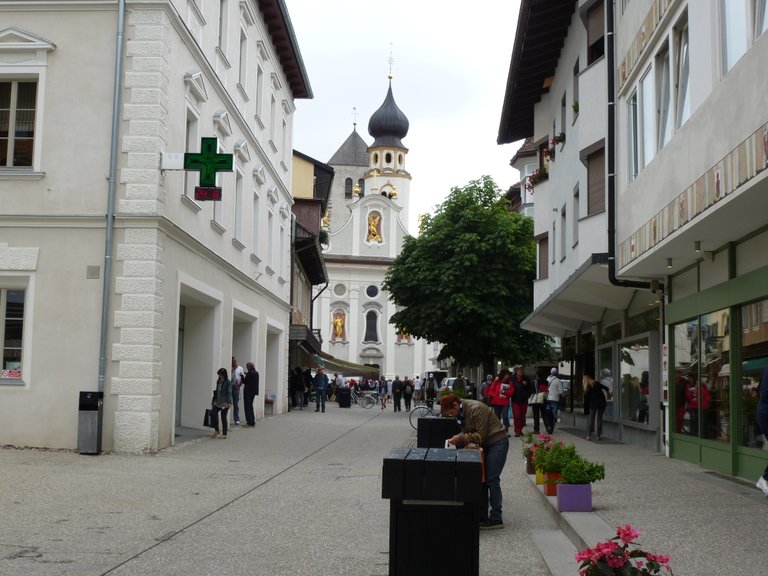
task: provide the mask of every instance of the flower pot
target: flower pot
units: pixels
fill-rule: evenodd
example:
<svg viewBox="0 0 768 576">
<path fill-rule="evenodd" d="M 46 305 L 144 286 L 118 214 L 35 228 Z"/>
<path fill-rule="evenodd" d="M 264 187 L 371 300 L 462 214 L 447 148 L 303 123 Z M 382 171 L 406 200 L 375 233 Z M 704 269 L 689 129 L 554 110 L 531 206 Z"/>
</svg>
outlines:
<svg viewBox="0 0 768 576">
<path fill-rule="evenodd" d="M 535 471 L 536 479 L 536 484 L 539 485 L 543 485 L 545 482 L 545 477 L 544 473 L 538 470 Z"/>
<path fill-rule="evenodd" d="M 532 460 L 530 455 L 529 454 L 526 458 L 526 473 L 530 475 L 535 474 L 536 472 L 535 467 Z"/>
<path fill-rule="evenodd" d="M 591 484 L 560 484 L 557 491 L 557 500 L 558 510 L 562 512 L 587 512 L 592 510 L 592 488 Z"/>
<path fill-rule="evenodd" d="M 558 486 L 557 482 L 562 476 L 558 473 L 554 473 L 550 472 L 545 474 L 545 480 L 544 489 L 545 495 L 550 496 L 556 496 L 558 492 Z"/>
</svg>

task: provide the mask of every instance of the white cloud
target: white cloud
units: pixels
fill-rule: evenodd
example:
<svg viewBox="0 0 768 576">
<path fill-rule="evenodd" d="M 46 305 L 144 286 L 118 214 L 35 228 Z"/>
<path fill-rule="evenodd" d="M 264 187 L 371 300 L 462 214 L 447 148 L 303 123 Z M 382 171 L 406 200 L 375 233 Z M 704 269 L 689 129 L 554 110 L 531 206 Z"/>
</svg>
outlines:
<svg viewBox="0 0 768 576">
<path fill-rule="evenodd" d="M 453 186 L 461 186 L 483 175 L 490 175 L 503 190 L 518 180 L 518 173 L 508 165 L 520 143 L 498 147 L 496 141 L 520 1 L 484 0 L 470 4 L 456 0 L 390 0 L 384 3 L 367 0 L 286 0 L 314 96 L 313 100 L 298 100 L 294 128 L 294 148 L 325 163 L 353 130 L 353 107 L 357 107 L 357 130 L 366 142 L 373 142 L 367 132 L 368 119 L 382 103 L 387 91 L 390 45 L 393 59 L 393 93 L 397 104 L 410 120 L 410 130 L 403 142 L 409 150 L 406 166 L 412 176 L 409 229 L 415 233 L 418 214 L 432 211 L 447 195 Z"/>
</svg>

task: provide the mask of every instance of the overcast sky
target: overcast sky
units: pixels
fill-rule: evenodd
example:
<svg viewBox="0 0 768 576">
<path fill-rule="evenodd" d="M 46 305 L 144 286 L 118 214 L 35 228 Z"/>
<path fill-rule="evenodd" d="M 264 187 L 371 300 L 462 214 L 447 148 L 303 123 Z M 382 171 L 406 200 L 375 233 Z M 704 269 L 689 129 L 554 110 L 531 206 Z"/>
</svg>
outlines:
<svg viewBox="0 0 768 576">
<path fill-rule="evenodd" d="M 496 141 L 519 8 L 519 0 L 479 0 L 472 2 L 453 0 L 286 0 L 314 96 L 313 100 L 297 100 L 294 127 L 294 149 L 326 163 L 353 130 L 353 106 L 357 109 L 357 131 L 369 145 L 373 140 L 367 132 L 369 117 L 381 106 L 387 93 L 390 49 L 392 54 L 393 92 L 396 103 L 409 119 L 411 129 L 402 142 L 409 150 L 405 167 L 412 174 L 409 231 L 415 234 L 418 213 L 434 213 L 434 207 L 445 199 L 453 186 L 461 186 L 483 175 L 490 175 L 503 191 L 518 180 L 517 172 L 508 165 L 520 143 L 498 146 Z"/>
</svg>

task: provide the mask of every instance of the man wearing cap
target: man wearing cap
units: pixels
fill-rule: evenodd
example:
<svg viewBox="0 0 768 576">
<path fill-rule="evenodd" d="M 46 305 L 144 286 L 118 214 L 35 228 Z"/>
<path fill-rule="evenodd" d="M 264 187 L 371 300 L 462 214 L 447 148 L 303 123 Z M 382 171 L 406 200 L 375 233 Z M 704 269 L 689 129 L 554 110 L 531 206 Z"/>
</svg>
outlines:
<svg viewBox="0 0 768 576">
<path fill-rule="evenodd" d="M 504 527 L 502 515 L 502 493 L 500 485 L 500 477 L 506 461 L 509 444 L 509 440 L 506 430 L 492 409 L 482 402 L 460 398 L 451 393 L 440 397 L 441 415 L 456 418 L 462 432 L 448 439 L 448 444 L 460 448 L 482 446 L 484 454 L 485 478 L 482 496 L 480 529 L 499 529 Z"/>
<path fill-rule="evenodd" d="M 548 379 L 549 384 L 547 398 L 547 410 L 549 413 L 549 422 L 551 427 L 548 431 L 551 435 L 557 423 L 560 397 L 563 391 L 562 383 L 558 376 L 558 368 L 552 367 Z"/>
</svg>

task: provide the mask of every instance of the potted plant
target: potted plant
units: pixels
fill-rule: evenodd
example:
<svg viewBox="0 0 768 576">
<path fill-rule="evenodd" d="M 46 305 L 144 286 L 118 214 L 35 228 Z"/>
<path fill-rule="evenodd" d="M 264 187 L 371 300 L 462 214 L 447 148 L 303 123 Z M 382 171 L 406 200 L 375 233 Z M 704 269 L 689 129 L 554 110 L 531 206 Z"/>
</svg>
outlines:
<svg viewBox="0 0 768 576">
<path fill-rule="evenodd" d="M 616 536 L 605 542 L 600 542 L 593 548 L 588 548 L 577 553 L 575 558 L 579 563 L 579 575 L 584 576 L 652 576 L 664 574 L 672 574 L 668 555 L 660 555 L 645 551 L 636 547 L 630 550 L 629 545 L 637 546 L 635 540 L 640 534 L 628 524 L 623 527 L 618 526 Z"/>
<path fill-rule="evenodd" d="M 526 178 L 525 187 L 528 192 L 532 193 L 535 186 L 547 179 L 548 179 L 548 170 L 545 164 L 541 166 L 541 167 L 537 169 Z"/>
<path fill-rule="evenodd" d="M 537 454 L 535 462 L 537 471 L 543 472 L 545 476 L 545 494 L 549 496 L 555 496 L 557 493 L 557 486 L 563 469 L 566 464 L 578 456 L 576 454 L 575 446 L 571 445 L 567 446 L 562 442 L 553 444 L 550 448 Z"/>
<path fill-rule="evenodd" d="M 543 454 L 543 452 L 547 450 L 555 443 L 553 438 L 546 434 L 540 434 L 533 438 L 532 434 L 528 434 L 531 438 L 531 442 L 529 446 L 524 442 L 523 454 L 530 460 L 533 470 L 527 473 L 536 473 L 536 484 L 544 484 L 544 473 L 537 470 L 535 464 L 537 456 Z"/>
<path fill-rule="evenodd" d="M 535 468 L 533 462 L 533 455 L 534 451 L 533 447 L 534 441 L 533 433 L 529 432 L 521 439 L 523 445 L 522 452 L 526 462 L 526 474 L 535 474 Z"/>
<path fill-rule="evenodd" d="M 574 100 L 572 103 L 572 109 L 574 113 L 574 116 L 578 116 L 579 112 L 579 102 L 578 100 Z"/>
<path fill-rule="evenodd" d="M 604 479 L 605 475 L 604 465 L 591 462 L 578 455 L 575 458 L 565 464 L 562 469 L 557 492 L 557 502 L 559 511 L 592 511 L 592 483 Z"/>
</svg>

